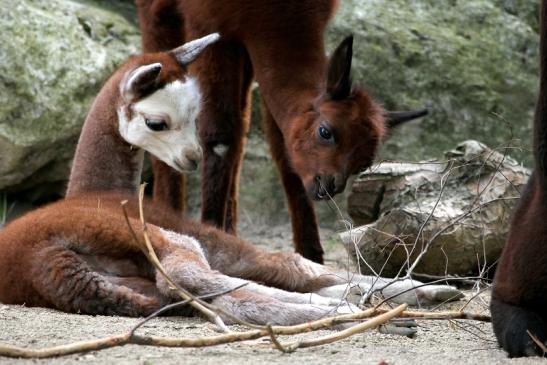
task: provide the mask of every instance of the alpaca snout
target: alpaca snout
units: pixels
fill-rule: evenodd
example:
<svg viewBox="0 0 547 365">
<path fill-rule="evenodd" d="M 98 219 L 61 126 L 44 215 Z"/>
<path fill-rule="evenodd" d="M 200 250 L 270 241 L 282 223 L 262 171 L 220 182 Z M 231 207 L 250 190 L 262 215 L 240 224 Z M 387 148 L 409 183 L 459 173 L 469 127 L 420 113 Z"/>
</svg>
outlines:
<svg viewBox="0 0 547 365">
<path fill-rule="evenodd" d="M 323 200 L 328 199 L 333 196 L 344 191 L 346 184 L 346 179 L 341 175 L 316 175 L 312 185 L 308 190 L 308 194 L 315 200 Z"/>
<path fill-rule="evenodd" d="M 202 159 L 203 155 L 202 151 L 200 147 L 195 148 L 187 149 L 183 151 L 182 156 L 174 160 L 174 163 L 178 168 L 181 172 L 189 172 L 194 171 L 198 168 L 199 163 Z"/>
</svg>

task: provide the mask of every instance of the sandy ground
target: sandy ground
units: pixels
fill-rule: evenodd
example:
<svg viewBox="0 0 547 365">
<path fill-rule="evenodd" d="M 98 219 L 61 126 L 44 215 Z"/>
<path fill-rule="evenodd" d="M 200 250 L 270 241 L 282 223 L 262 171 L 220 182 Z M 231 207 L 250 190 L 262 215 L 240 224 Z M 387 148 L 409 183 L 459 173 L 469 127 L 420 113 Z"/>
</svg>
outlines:
<svg viewBox="0 0 547 365">
<path fill-rule="evenodd" d="M 269 339 L 259 340 L 207 348 L 187 349 L 156 348 L 132 345 L 55 359 L 39 360 L 21 360 L 0 358 L 0 364 L 44 364 L 48 363 L 63 364 L 183 364 L 187 363 L 212 364 L 286 364 L 290 363 L 323 364 L 379 364 L 383 362 L 389 364 L 547 364 L 547 360 L 537 359 L 508 359 L 503 351 L 498 349 L 489 323 L 462 321 L 453 322 L 443 321 L 418 321 L 418 334 L 413 338 L 382 334 L 376 331 L 366 332 L 337 343 L 309 349 L 301 349 L 291 354 L 284 354 L 272 348 Z M 73 315 L 47 309 L 0 305 L 0 343 L 38 348 L 123 333 L 139 320 L 128 318 Z M 141 330 L 141 334 L 178 337 L 190 337 L 215 335 L 211 325 L 203 320 L 195 318 L 165 317 L 152 320 Z M 244 229 L 248 238 L 269 249 L 290 249 L 290 230 L 285 226 L 270 228 L 252 228 Z M 324 242 L 331 242 L 327 247 L 329 265 L 343 265 L 347 260 L 343 248 L 326 239 L 332 236 L 332 232 L 323 230 Z M 483 312 L 487 309 L 488 294 L 483 298 L 471 302 L 470 311 Z M 328 330 L 304 335 L 301 337 L 312 337 L 328 333 Z M 456 308 L 465 302 L 458 302 L 449 307 Z M 281 337 L 281 342 L 295 340 Z"/>
</svg>

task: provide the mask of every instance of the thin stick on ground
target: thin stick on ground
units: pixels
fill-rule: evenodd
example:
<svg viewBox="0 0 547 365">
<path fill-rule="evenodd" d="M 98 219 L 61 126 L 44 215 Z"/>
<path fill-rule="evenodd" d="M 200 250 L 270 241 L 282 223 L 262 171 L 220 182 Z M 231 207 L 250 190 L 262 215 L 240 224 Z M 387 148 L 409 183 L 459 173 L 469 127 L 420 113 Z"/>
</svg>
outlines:
<svg viewBox="0 0 547 365">
<path fill-rule="evenodd" d="M 277 337 L 272 328 L 272 326 L 273 325 L 269 324 L 265 327 L 267 327 L 270 337 L 271 340 L 276 349 L 284 353 L 288 353 L 291 352 L 291 351 L 287 349 L 278 341 Z"/>
<path fill-rule="evenodd" d="M 431 320 L 470 320 L 484 322 L 491 322 L 491 316 L 487 315 L 457 311 L 433 312 L 409 311 L 404 311 L 397 317 L 400 318 L 418 319 Z M 388 310 L 381 308 L 376 308 L 377 313 L 384 313 Z"/>
<path fill-rule="evenodd" d="M 317 338 L 306 340 L 297 341 L 283 345 L 279 345 L 288 352 L 292 352 L 299 348 L 304 348 L 318 346 L 327 344 L 342 340 L 355 334 L 363 332 L 369 329 L 377 327 L 400 315 L 407 307 L 407 304 L 402 304 L 397 307 L 373 318 L 363 323 L 354 326 L 347 329 Z"/>
<path fill-rule="evenodd" d="M 271 329 L 266 328 L 241 332 L 232 332 L 214 336 L 195 338 L 177 338 L 139 335 L 134 333 L 133 329 L 126 333 L 93 340 L 77 342 L 69 344 L 38 349 L 30 349 L 22 347 L 0 344 L 0 356 L 15 358 L 50 358 L 111 348 L 131 344 L 145 346 L 170 347 L 205 347 L 256 339 L 274 334 L 279 335 L 291 335 L 329 328 L 348 321 L 356 321 L 372 317 L 378 313 L 374 308 L 361 312 L 326 318 L 293 326 L 272 326 Z"/>
</svg>

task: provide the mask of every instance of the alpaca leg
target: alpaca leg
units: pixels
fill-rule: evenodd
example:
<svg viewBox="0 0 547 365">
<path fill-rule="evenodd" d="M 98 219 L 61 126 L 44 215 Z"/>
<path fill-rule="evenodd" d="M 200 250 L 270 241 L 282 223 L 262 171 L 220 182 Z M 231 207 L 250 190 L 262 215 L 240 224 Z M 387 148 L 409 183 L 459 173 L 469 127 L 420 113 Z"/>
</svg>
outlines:
<svg viewBox="0 0 547 365">
<path fill-rule="evenodd" d="M 238 181 L 231 181 L 239 176 L 239 164 L 243 151 L 243 139 L 248 125 L 244 122 L 245 113 L 242 113 L 242 103 L 241 98 L 248 93 L 249 82 L 247 57 L 244 50 L 240 45 L 221 40 L 204 51 L 200 58 L 190 65 L 189 71 L 199 79 L 202 95 L 204 101 L 199 121 L 199 132 L 204 152 L 204 157 L 202 167 L 202 208 L 201 220 L 227 231 L 235 232 L 236 222 L 236 216 L 230 213 L 230 221 L 227 223 L 228 209 L 228 201 L 232 198 L 233 211 L 236 207 L 235 203 Z"/>
<path fill-rule="evenodd" d="M 91 269 L 89 265 L 76 253 L 53 242 L 36 253 L 33 277 L 33 284 L 37 292 L 54 307 L 64 311 L 80 313 L 110 315 L 135 316 L 145 316 L 160 308 L 163 300 L 162 296 L 147 296 L 125 286 L 109 281 L 107 277 Z"/>
<path fill-rule="evenodd" d="M 235 138 L 241 141 L 234 153 L 232 172 L 230 180 L 231 183 L 228 197 L 225 221 L 224 227 L 226 232 L 237 235 L 238 211 L 239 183 L 240 181 L 241 167 L 243 160 L 246 141 L 250 123 L 251 105 L 252 97 L 251 99 L 250 87 L 252 80 L 252 69 L 246 58 L 244 58 L 244 65 L 241 72 L 242 74 L 240 90 L 240 98 L 241 102 L 240 106 L 241 114 L 242 128 L 238 131 L 239 135 Z"/>
<path fill-rule="evenodd" d="M 137 9 L 139 20 L 139 24 L 142 36 L 141 39 L 143 52 L 148 53 L 166 51 L 173 49 L 185 43 L 184 22 L 183 16 L 178 8 L 179 0 L 136 0 Z"/>
<path fill-rule="evenodd" d="M 263 283 L 266 285 L 291 291 L 306 292 L 311 292 L 327 286 L 344 283 L 339 276 L 327 267 L 305 259 L 300 254 L 279 252 L 275 253 L 268 252 L 234 236 L 210 227 L 187 225 L 185 230 L 186 234 L 193 237 L 199 242 L 205 253 L 208 262 L 212 269 L 219 271 L 226 275 Z"/>
<path fill-rule="evenodd" d="M 270 324 L 275 325 L 294 325 L 320 319 L 325 317 L 356 312 L 358 308 L 347 306 L 329 306 L 309 304 L 302 304 L 286 302 L 250 291 L 244 289 L 225 295 L 221 296 L 213 300 L 213 304 L 229 314 L 247 322 L 262 325 Z M 231 318 L 225 318 L 227 323 L 232 323 Z"/>
<path fill-rule="evenodd" d="M 405 303 L 416 306 L 427 306 L 460 299 L 464 296 L 459 290 L 451 286 L 445 285 L 434 285 L 420 286 L 424 283 L 410 279 L 398 281 L 387 278 L 339 272 L 338 277 L 345 277 L 345 284 L 324 288 L 318 291 L 318 294 L 325 296 L 331 296 L 339 297 L 344 294 L 351 302 L 358 300 L 364 295 L 368 295 L 374 291 L 379 291 L 386 298 L 391 298 L 390 301 L 396 303 Z"/>
<path fill-rule="evenodd" d="M 547 345 L 547 322 L 538 314 L 526 308 L 511 305 L 493 297 L 491 303 L 492 322 L 495 334 L 501 347 L 507 351 L 510 357 L 534 356 L 547 356 L 534 342 L 528 333 L 528 331 L 538 339 L 545 345 Z"/>
<path fill-rule="evenodd" d="M 295 293 L 269 287 L 245 280 L 228 276 L 211 269 L 204 257 L 196 246 L 197 242 L 192 238 L 179 235 L 176 239 L 170 253 L 164 256 L 161 261 L 168 274 L 175 282 L 195 295 L 203 295 L 224 292 L 244 286 L 227 294 L 221 295 L 213 300 L 213 303 L 232 315 L 249 322 L 260 324 L 269 324 L 288 325 L 300 323 L 330 315 L 353 312 L 359 309 L 350 305 L 340 305 L 340 301 L 334 300 L 310 293 Z M 175 299 L 176 295 L 161 275 L 157 275 L 157 285 L 161 292 L 165 295 Z"/>
<path fill-rule="evenodd" d="M 353 273 L 334 270 L 306 259 L 296 253 L 271 253 L 260 249 L 236 237 L 208 227 L 190 227 L 188 234 L 195 238 L 195 247 L 199 247 L 200 255 L 209 268 L 231 277 L 260 282 L 266 285 L 286 290 L 306 293 L 313 292 L 340 300 L 345 298 L 349 293 L 357 302 L 361 295 L 373 290 L 379 289 L 389 283 L 390 279 L 365 276 Z M 402 293 L 393 299 L 394 302 L 427 305 L 460 298 L 462 294 L 455 288 L 443 285 L 437 285 L 415 288 L 423 283 L 411 280 L 406 280 L 389 285 L 381 292 L 387 297 Z M 190 237 L 173 232 L 163 231 L 170 241 L 185 240 Z"/>
<path fill-rule="evenodd" d="M 293 172 L 285 152 L 285 148 L 283 136 L 271 114 L 263 102 L 263 122 L 273 158 L 276 163 L 284 188 L 289 210 L 293 232 L 293 241 L 296 252 L 300 254 L 306 258 L 318 263 L 323 263 L 323 256 L 324 252 L 320 242 L 317 223 L 312 201 L 308 197 L 303 184 L 299 176 Z"/>
</svg>

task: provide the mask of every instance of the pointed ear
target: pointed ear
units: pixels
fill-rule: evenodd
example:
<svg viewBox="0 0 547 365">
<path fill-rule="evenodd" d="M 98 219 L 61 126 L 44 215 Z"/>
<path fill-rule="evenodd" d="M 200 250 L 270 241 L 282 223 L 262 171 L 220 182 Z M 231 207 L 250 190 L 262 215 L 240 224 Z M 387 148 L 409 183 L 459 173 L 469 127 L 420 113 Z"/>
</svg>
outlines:
<svg viewBox="0 0 547 365">
<path fill-rule="evenodd" d="M 138 67 L 127 75 L 121 85 L 121 92 L 123 97 L 126 102 L 130 102 L 145 95 L 150 93 L 151 90 L 158 87 L 160 81 L 159 76 L 162 67 L 161 63 L 155 63 Z"/>
<path fill-rule="evenodd" d="M 342 100 L 348 97 L 351 91 L 351 81 L 350 76 L 352 57 L 353 34 L 343 40 L 336 49 L 331 57 L 328 68 L 327 81 L 327 92 L 331 99 L 336 100 Z"/>
<path fill-rule="evenodd" d="M 419 109 L 421 110 L 407 111 L 399 111 L 395 112 L 391 111 L 385 111 L 384 115 L 386 126 L 388 130 L 392 129 L 397 126 L 404 123 L 424 116 L 430 113 L 428 109 Z"/>
<path fill-rule="evenodd" d="M 177 60 L 180 65 L 185 66 L 189 64 L 195 60 L 202 52 L 206 47 L 213 43 L 217 41 L 220 37 L 218 33 L 213 33 L 198 39 L 189 42 L 177 48 L 170 51 L 169 53 L 173 55 Z"/>
</svg>

